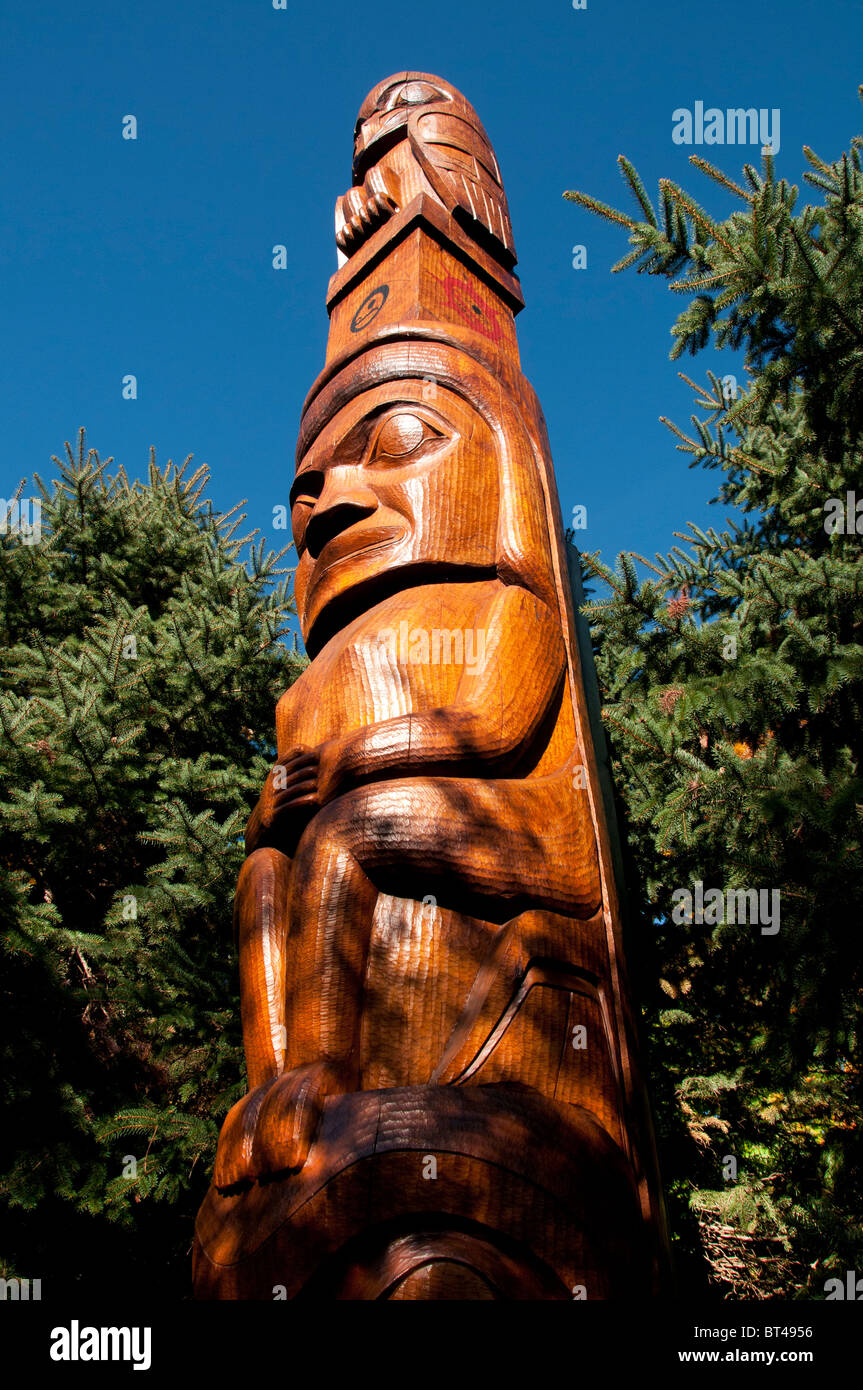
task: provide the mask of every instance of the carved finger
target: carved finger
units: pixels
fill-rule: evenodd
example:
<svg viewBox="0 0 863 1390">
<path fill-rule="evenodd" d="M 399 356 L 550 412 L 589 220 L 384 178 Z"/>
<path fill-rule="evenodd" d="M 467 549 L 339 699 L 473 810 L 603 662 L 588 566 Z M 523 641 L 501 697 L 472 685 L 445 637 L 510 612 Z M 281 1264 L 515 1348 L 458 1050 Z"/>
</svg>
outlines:
<svg viewBox="0 0 863 1390">
<path fill-rule="evenodd" d="M 316 783 L 318 775 L 318 769 L 316 765 L 307 765 L 288 772 L 282 772 L 278 777 L 274 777 L 272 785 L 273 799 L 275 805 L 279 799 L 284 792 L 293 790 L 299 783 Z"/>
<path fill-rule="evenodd" d="M 318 780 L 316 772 L 308 771 L 297 774 L 286 780 L 284 785 L 279 787 L 274 797 L 274 804 L 279 805 L 286 795 L 290 797 L 299 791 L 316 789 Z"/>
<path fill-rule="evenodd" d="M 306 745 L 300 745 L 287 750 L 283 755 L 276 760 L 275 766 L 279 766 L 303 757 L 312 757 L 316 755 L 316 750 Z"/>
<path fill-rule="evenodd" d="M 274 772 L 280 770 L 283 775 L 291 775 L 295 772 L 314 768 L 318 765 L 319 759 L 317 753 L 312 753 L 285 760 L 281 763 L 276 765 Z"/>
<path fill-rule="evenodd" d="M 304 807 L 310 807 L 317 808 L 319 804 L 317 790 L 310 792 L 304 792 L 292 795 L 284 804 L 280 809 L 286 811 Z"/>
<path fill-rule="evenodd" d="M 282 792 L 291 790 L 301 783 L 316 783 L 318 775 L 318 765 L 308 765 L 292 771 L 279 780 L 275 787 L 275 797 L 276 801 Z"/>
<path fill-rule="evenodd" d="M 283 793 L 279 802 L 275 809 L 275 815 L 280 816 L 300 805 L 317 804 L 317 785 L 298 789 L 290 793 Z"/>
</svg>

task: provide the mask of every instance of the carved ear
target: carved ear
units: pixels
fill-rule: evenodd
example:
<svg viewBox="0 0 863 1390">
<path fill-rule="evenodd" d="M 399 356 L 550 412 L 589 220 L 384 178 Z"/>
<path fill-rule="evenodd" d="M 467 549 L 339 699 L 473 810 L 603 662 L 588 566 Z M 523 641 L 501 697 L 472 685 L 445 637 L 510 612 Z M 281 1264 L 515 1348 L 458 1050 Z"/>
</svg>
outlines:
<svg viewBox="0 0 863 1390">
<path fill-rule="evenodd" d="M 500 507 L 498 523 L 497 566 L 499 576 L 505 584 L 520 584 L 553 609 L 558 603 L 552 563 L 547 505 L 542 479 L 545 462 L 539 441 L 535 439 L 524 413 L 519 409 L 511 394 L 500 392 L 502 410 L 500 468 Z"/>
</svg>

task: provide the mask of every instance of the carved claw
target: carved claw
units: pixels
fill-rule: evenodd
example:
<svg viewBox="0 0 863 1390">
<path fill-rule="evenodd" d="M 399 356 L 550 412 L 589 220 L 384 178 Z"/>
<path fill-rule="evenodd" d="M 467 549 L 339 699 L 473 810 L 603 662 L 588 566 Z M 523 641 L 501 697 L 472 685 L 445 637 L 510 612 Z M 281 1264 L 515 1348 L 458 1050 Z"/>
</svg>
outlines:
<svg viewBox="0 0 863 1390">
<path fill-rule="evenodd" d="M 341 200 L 341 216 L 343 220 L 336 233 L 337 246 L 346 254 L 351 254 L 381 225 L 393 215 L 397 208 L 396 200 L 387 192 L 371 192 L 367 198 L 362 197 L 365 189 L 351 189 Z M 350 201 L 352 194 L 361 196 Z"/>
</svg>

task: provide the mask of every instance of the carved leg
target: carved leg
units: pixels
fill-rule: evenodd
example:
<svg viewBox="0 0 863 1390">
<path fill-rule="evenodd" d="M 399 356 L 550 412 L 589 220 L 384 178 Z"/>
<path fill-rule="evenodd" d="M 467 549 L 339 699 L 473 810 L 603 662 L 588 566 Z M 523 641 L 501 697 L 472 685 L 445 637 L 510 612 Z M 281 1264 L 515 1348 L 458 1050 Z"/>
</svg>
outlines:
<svg viewBox="0 0 863 1390">
<path fill-rule="evenodd" d="M 291 931 L 287 944 L 286 991 L 287 1046 L 285 1064 L 289 1070 L 324 1058 L 341 1067 L 356 1089 L 362 1084 L 358 1072 L 362 1002 L 370 929 L 379 890 L 418 897 L 438 885 L 457 900 L 469 896 L 507 905 L 507 912 L 537 906 L 579 917 L 589 917 L 600 903 L 599 876 L 591 828 L 561 795 L 558 784 L 428 778 L 395 780 L 371 785 L 340 796 L 316 816 L 302 836 L 294 861 L 289 908 Z"/>
<path fill-rule="evenodd" d="M 245 861 L 237 887 L 235 914 L 240 960 L 242 1022 L 250 1091 L 228 1114 L 220 1136 L 214 1178 L 217 1188 L 230 1187 L 265 1173 L 302 1167 L 319 1121 L 325 1094 L 359 1089 L 359 1035 L 362 988 L 369 938 L 377 893 L 346 845 L 345 809 L 319 813 L 303 837 L 295 861 L 272 849 L 258 850 Z"/>
<path fill-rule="evenodd" d="M 239 877 L 235 899 L 234 920 L 239 956 L 242 1027 L 250 1091 L 280 1074 L 284 1066 L 285 1036 L 285 959 L 291 862 L 287 856 L 273 849 L 265 848 L 256 851 L 246 859 Z"/>
<path fill-rule="evenodd" d="M 340 1066 L 351 1079 L 350 1089 L 360 1089 L 359 1054 L 362 997 L 370 934 L 378 890 L 368 878 L 360 858 L 367 822 L 364 812 L 365 796 L 362 791 L 338 799 L 318 814 L 305 831 L 297 850 L 290 900 L 291 933 L 288 941 L 286 982 L 287 1049 L 285 1066 L 292 1068 L 325 1058 Z"/>
<path fill-rule="evenodd" d="M 360 1033 L 369 936 L 379 890 L 417 897 L 436 884 L 456 898 L 468 895 L 513 909 L 535 905 L 577 916 L 589 916 L 599 904 L 599 880 L 591 830 L 553 778 L 544 783 L 426 778 L 393 780 L 358 789 L 336 799 L 315 816 L 301 838 L 293 863 L 271 850 L 250 857 L 247 883 L 238 892 L 243 1000 L 244 1038 L 258 1087 L 236 1108 L 243 1135 L 243 1173 L 248 1176 L 303 1166 L 327 1095 L 360 1089 Z M 273 1035 L 285 1020 L 284 1070 L 278 1075 Z M 278 1012 L 278 979 L 284 979 L 284 1013 Z M 223 1181 L 228 1169 L 216 1166 Z"/>
<path fill-rule="evenodd" d="M 253 1144 L 260 1110 L 267 1093 L 283 1069 L 285 1042 L 285 954 L 291 862 L 288 857 L 269 847 L 253 852 L 243 863 L 235 896 L 234 924 L 239 954 L 241 1012 L 249 1091 L 229 1112 L 221 1131 L 213 1181 L 222 1188 L 253 1177 Z"/>
<path fill-rule="evenodd" d="M 304 833 L 292 864 L 281 854 L 250 873 L 248 890 L 238 889 L 244 1035 L 252 1084 L 252 1056 L 260 1083 L 245 1101 L 244 1133 L 250 1136 L 251 1154 L 243 1172 L 249 1176 L 303 1167 L 317 1128 L 326 1094 L 360 1090 L 359 1051 L 363 985 L 371 926 L 378 892 L 364 873 L 350 845 L 353 808 L 337 802 L 317 815 Z M 280 1031 L 285 1053 L 281 1058 L 272 1038 Z"/>
</svg>

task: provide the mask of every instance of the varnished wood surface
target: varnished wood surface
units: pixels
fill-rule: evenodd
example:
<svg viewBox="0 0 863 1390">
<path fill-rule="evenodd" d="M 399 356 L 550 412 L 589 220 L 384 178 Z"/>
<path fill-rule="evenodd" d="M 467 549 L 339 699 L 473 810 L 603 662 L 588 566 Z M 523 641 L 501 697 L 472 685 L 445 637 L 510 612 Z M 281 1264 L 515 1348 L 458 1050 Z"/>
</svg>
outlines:
<svg viewBox="0 0 863 1390">
<path fill-rule="evenodd" d="M 460 226 L 465 226 L 480 243 L 488 246 L 507 268 L 516 260 L 510 219 L 498 162 L 477 114 L 460 92 L 442 79 L 431 74 L 404 72 L 385 80 L 372 90 L 360 109 L 355 137 L 352 188 L 338 200 L 336 208 L 336 242 L 342 252 L 351 255 L 373 231 L 423 192 L 433 195 Z"/>
<path fill-rule="evenodd" d="M 620 917 L 578 662 L 557 497 L 542 411 L 519 366 L 514 317 L 521 304 L 509 216 L 496 160 L 475 112 L 449 84 L 425 74 L 399 74 L 376 87 L 360 111 L 352 188 L 337 204 L 337 238 L 348 259 L 330 286 L 327 360 L 304 405 L 291 498 L 297 608 L 311 664 L 277 704 L 278 760 L 249 822 L 235 913 L 249 1091 L 224 1122 L 212 1187 L 197 1222 L 195 1281 L 198 1297 L 270 1297 L 275 1283 L 291 1297 L 515 1299 L 618 1296 L 655 1291 L 659 1211 L 622 958 Z"/>
<path fill-rule="evenodd" d="M 488 1290 L 480 1296 L 508 1300 L 631 1297 L 650 1284 L 649 1254 L 630 1169 L 601 1126 L 582 1108 L 554 1106 L 529 1087 L 392 1088 L 332 1097 L 325 1103 L 320 1131 L 306 1165 L 294 1175 L 229 1196 L 212 1189 L 199 1214 L 196 1230 L 195 1272 L 198 1297 L 257 1299 L 308 1297 L 347 1299 L 476 1296 L 484 1281 Z M 474 1270 L 480 1283 L 432 1288 L 427 1284 L 429 1266 L 442 1262 Z M 436 1161 L 436 1176 L 428 1176 L 430 1158 Z"/>
</svg>

